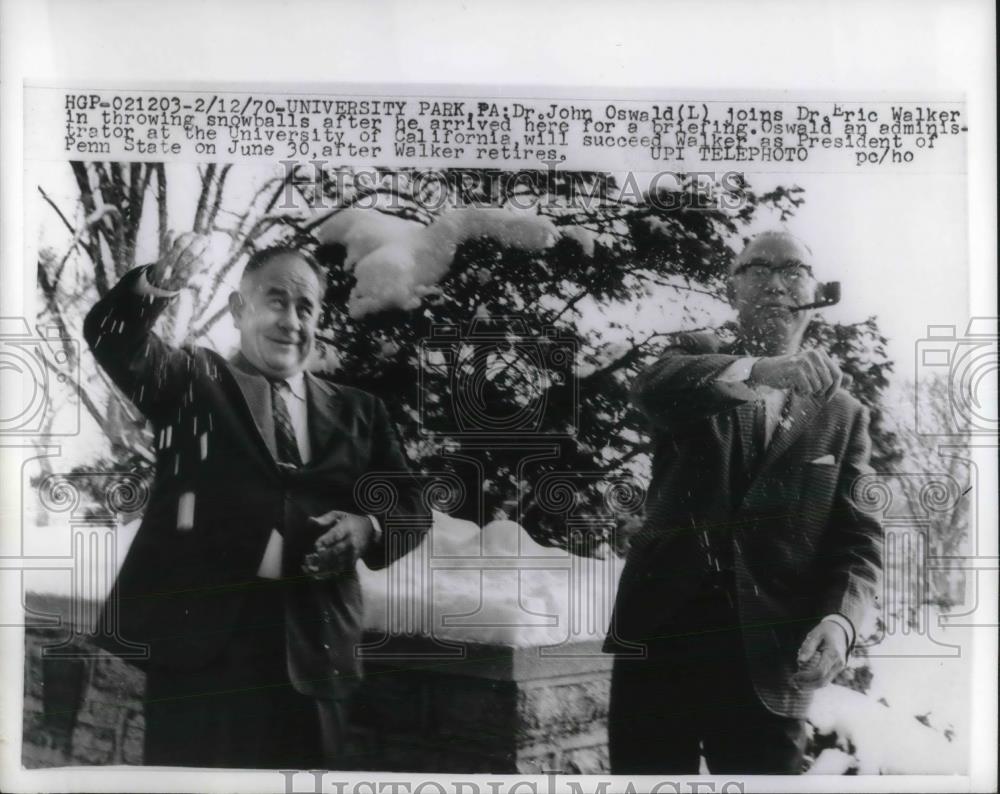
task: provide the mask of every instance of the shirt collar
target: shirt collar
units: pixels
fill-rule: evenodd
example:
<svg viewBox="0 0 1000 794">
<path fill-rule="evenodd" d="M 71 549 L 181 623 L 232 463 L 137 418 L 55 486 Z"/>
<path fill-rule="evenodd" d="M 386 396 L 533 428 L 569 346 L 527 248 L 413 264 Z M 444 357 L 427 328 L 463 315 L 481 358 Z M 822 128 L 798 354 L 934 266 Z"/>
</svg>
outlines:
<svg viewBox="0 0 1000 794">
<path fill-rule="evenodd" d="M 303 401 L 307 401 L 307 395 L 305 381 L 305 371 L 303 370 L 287 378 L 283 379 L 289 386 L 290 393 Z M 238 368 L 248 373 L 263 377 L 267 377 L 253 366 L 241 351 L 237 351 L 230 360 Z"/>
<path fill-rule="evenodd" d="M 285 379 L 289 386 L 291 394 L 297 398 L 303 401 L 307 400 L 304 372 L 301 371 Z"/>
</svg>

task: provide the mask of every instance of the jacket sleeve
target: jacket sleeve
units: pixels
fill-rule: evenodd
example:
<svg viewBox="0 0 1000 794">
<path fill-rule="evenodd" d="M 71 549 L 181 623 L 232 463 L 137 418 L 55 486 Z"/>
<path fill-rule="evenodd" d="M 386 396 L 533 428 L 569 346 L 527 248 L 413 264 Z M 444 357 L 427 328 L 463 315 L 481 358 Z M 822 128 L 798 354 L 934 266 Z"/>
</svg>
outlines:
<svg viewBox="0 0 1000 794">
<path fill-rule="evenodd" d="M 372 424 L 373 440 L 372 463 L 364 479 L 364 488 L 384 489 L 388 497 L 386 510 L 374 514 L 382 529 L 381 537 L 370 545 L 363 556 L 364 563 L 373 570 L 384 568 L 419 545 L 431 525 L 432 516 L 424 501 L 420 479 L 411 472 L 396 431 L 384 403 L 376 397 Z"/>
<path fill-rule="evenodd" d="M 823 558 L 825 570 L 820 607 L 821 614 L 840 614 L 850 620 L 857 633 L 867 613 L 877 605 L 883 564 L 883 528 L 876 518 L 859 507 L 852 493 L 858 478 L 874 472 L 869 463 L 871 447 L 868 409 L 860 406 L 851 430 L 838 485 L 830 526 L 824 540 Z"/>
<path fill-rule="evenodd" d="M 84 337 L 96 360 L 118 388 L 128 397 L 147 418 L 159 425 L 170 420 L 169 411 L 176 403 L 189 380 L 193 363 L 191 354 L 168 346 L 152 330 L 157 319 L 172 299 L 137 291 L 137 285 L 145 268 L 135 268 L 127 273 L 88 313 L 83 324 Z"/>
<path fill-rule="evenodd" d="M 640 373 L 632 385 L 631 396 L 633 403 L 654 427 L 667 430 L 676 430 L 691 422 L 730 410 L 740 404 L 757 398 L 755 392 L 743 382 L 718 381 L 720 375 L 731 365 L 742 357 L 718 352 L 718 341 L 713 334 L 688 334 L 677 334 L 659 360 Z"/>
</svg>

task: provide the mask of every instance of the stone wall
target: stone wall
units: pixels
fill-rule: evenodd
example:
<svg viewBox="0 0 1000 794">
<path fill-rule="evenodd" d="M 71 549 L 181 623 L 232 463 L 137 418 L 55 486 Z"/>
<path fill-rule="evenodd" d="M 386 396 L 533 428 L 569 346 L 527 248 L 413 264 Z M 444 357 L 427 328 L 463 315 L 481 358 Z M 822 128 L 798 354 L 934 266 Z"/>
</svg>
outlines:
<svg viewBox="0 0 1000 794">
<path fill-rule="evenodd" d="M 23 725 L 23 765 L 28 768 L 77 765 L 141 764 L 144 721 L 141 703 L 144 687 L 144 676 L 139 670 L 87 644 L 73 646 L 80 656 L 43 657 L 43 648 L 56 646 L 60 640 L 60 633 L 50 629 L 29 628 L 26 632 L 26 650 Z"/>
<path fill-rule="evenodd" d="M 545 656 L 540 648 L 451 644 L 446 652 L 425 638 L 396 638 L 384 643 L 370 636 L 372 655 L 365 660 L 366 680 L 353 704 L 347 767 L 377 771 L 527 773 L 549 771 L 592 774 L 607 771 L 607 711 L 611 660 L 592 642 L 557 649 L 560 655 Z M 52 628 L 28 627 L 26 643 L 23 764 L 29 768 L 71 765 L 141 764 L 144 723 L 141 702 L 145 679 L 138 669 L 80 640 L 75 646 L 78 656 L 43 657 L 42 648 L 58 645 L 67 634 Z"/>
<path fill-rule="evenodd" d="M 590 774 L 607 771 L 607 715 L 611 659 L 600 653 L 597 643 L 583 643 L 558 649 L 573 656 L 543 656 L 540 648 L 513 648 L 505 646 L 465 645 L 457 658 L 420 659 L 431 649 L 428 641 L 399 638 L 379 649 L 387 655 L 397 649 L 402 659 L 370 659 L 366 662 L 367 680 L 354 707 L 354 746 L 358 767 L 397 771 L 532 773 L 547 771 Z"/>
</svg>

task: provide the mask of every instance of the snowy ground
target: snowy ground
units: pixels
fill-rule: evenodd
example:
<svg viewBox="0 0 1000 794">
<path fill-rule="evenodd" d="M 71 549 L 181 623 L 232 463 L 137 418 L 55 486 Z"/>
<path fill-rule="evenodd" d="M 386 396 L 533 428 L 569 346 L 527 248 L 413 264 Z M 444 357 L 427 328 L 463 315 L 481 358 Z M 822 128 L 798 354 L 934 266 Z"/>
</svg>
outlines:
<svg viewBox="0 0 1000 794">
<path fill-rule="evenodd" d="M 863 661 L 870 666 L 873 675 L 869 692 L 863 695 L 843 687 L 831 686 L 817 693 L 810 719 L 820 733 L 837 733 L 839 750 L 852 750 L 851 754 L 828 751 L 817 760 L 815 772 L 841 767 L 863 774 L 962 774 L 968 771 L 971 745 L 969 731 L 972 688 L 970 629 L 936 627 L 939 612 L 932 611 L 933 636 L 940 643 L 950 643 L 957 647 L 957 655 L 945 644 L 936 645 L 924 637 L 902 634 L 886 637 L 870 650 L 872 657 Z"/>
</svg>

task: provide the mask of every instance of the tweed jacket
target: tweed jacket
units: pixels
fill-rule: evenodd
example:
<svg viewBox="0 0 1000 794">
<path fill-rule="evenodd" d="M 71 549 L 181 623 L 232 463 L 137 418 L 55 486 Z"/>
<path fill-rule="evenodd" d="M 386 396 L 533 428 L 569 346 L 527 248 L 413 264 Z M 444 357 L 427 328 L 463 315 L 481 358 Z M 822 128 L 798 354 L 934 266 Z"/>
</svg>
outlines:
<svg viewBox="0 0 1000 794">
<path fill-rule="evenodd" d="M 752 420 L 751 404 L 759 396 L 743 382 L 719 382 L 718 376 L 742 355 L 739 348 L 723 346 L 715 333 L 678 334 L 660 359 L 636 378 L 632 398 L 649 422 L 654 456 L 645 523 L 632 541 L 620 583 L 605 651 L 634 654 L 644 639 L 667 633 L 672 619 L 702 583 L 706 565 L 701 533 L 713 532 L 713 542 L 727 543 L 732 554 L 738 609 L 750 675 L 762 703 L 775 714 L 803 718 L 813 696 L 792 686 L 797 650 L 805 634 L 826 614 L 842 614 L 857 628 L 878 599 L 882 554 L 882 528 L 875 518 L 860 509 L 851 490 L 859 476 L 870 472 L 869 411 L 842 388 L 829 398 L 790 394 L 783 417 L 751 478 L 742 481 L 733 471 L 747 455 L 745 425 Z"/>
</svg>

